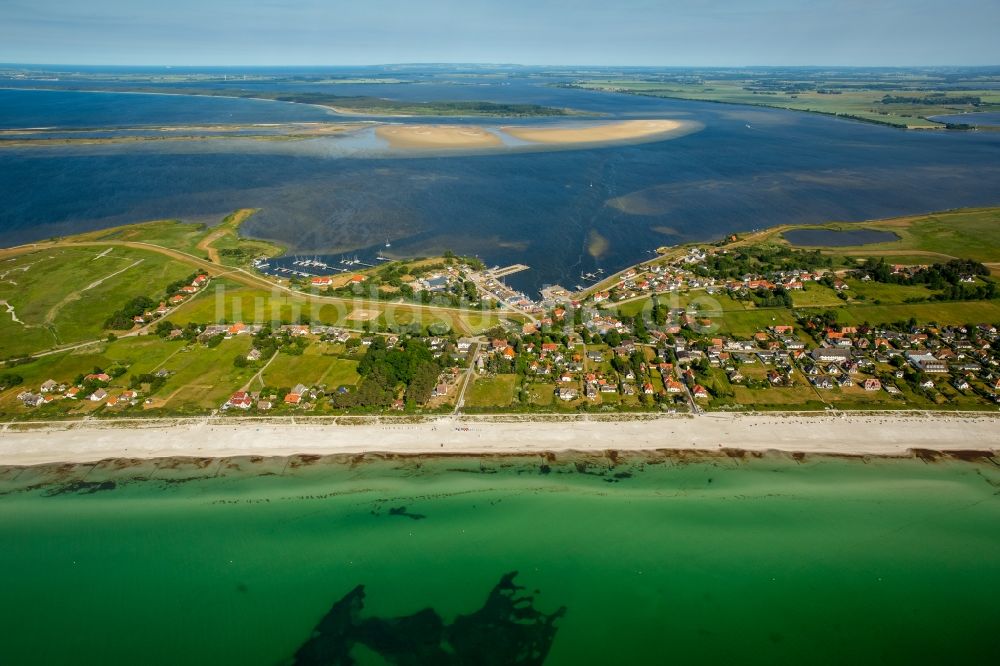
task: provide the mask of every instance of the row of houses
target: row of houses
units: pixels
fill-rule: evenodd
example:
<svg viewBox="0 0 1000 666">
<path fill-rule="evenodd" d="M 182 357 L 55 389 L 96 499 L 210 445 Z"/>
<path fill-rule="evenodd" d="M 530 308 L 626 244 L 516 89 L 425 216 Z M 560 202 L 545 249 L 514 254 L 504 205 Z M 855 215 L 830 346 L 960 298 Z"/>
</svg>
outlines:
<svg viewBox="0 0 1000 666">
<path fill-rule="evenodd" d="M 209 282 L 209 276 L 206 274 L 198 274 L 190 284 L 182 286 L 177 292 L 170 296 L 164 301 L 160 302 L 157 308 L 145 312 L 141 315 L 135 315 L 133 318 L 133 324 L 137 326 L 141 326 L 160 318 L 167 314 L 171 308 L 177 306 L 204 288 Z"/>
<path fill-rule="evenodd" d="M 103 403 L 108 407 L 134 406 L 138 404 L 139 391 L 130 389 L 112 395 L 106 388 L 100 387 L 85 395 L 82 386 L 73 386 L 57 385 L 59 388 L 53 389 L 54 380 L 47 380 L 37 392 L 29 391 L 23 391 L 16 396 L 24 407 L 35 408 L 61 400 L 85 400 L 97 403 Z"/>
</svg>

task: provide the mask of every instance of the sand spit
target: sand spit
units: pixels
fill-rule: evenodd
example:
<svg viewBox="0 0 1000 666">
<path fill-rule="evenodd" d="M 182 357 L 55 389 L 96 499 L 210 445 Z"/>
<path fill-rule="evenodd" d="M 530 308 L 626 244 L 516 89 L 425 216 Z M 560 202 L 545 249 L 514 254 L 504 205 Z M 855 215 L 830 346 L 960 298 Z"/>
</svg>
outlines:
<svg viewBox="0 0 1000 666">
<path fill-rule="evenodd" d="M 684 125 L 680 121 L 660 119 L 647 119 L 645 120 L 630 120 L 597 124 L 576 125 L 524 126 L 508 126 L 503 128 L 504 132 L 517 139 L 539 143 L 560 145 L 634 141 L 648 139 L 680 129 Z"/>
<path fill-rule="evenodd" d="M 575 418 L 533 419 L 522 417 L 440 417 L 418 420 L 403 418 L 315 420 L 216 418 L 57 423 L 6 426 L 0 433 L 0 465 L 27 465 L 60 462 L 87 462 L 110 458 L 227 457 L 243 455 L 284 456 L 297 454 L 424 453 L 510 454 L 569 451 L 722 450 L 766 451 L 771 450 L 813 454 L 903 456 L 914 450 L 947 451 L 1000 450 L 1000 415 L 944 415 L 909 413 L 905 414 L 779 415 L 710 414 L 697 417 L 649 417 L 630 420 Z"/>
<path fill-rule="evenodd" d="M 378 137 L 388 142 L 392 148 L 413 149 L 461 149 L 491 147 L 499 147 L 504 144 L 498 136 L 481 127 L 472 125 L 438 125 L 423 124 L 419 125 L 385 125 L 377 127 L 375 132 Z"/>
</svg>

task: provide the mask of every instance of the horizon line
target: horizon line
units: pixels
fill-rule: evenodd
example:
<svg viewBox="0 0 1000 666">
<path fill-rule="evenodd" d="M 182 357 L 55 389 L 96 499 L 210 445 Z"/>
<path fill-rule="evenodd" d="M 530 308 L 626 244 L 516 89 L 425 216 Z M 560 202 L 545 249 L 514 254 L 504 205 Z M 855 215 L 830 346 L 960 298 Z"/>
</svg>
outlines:
<svg viewBox="0 0 1000 666">
<path fill-rule="evenodd" d="M 764 64 L 692 65 L 650 64 L 561 64 L 472 61 L 426 61 L 341 64 L 251 64 L 180 64 L 158 63 L 126 64 L 82 62 L 77 63 L 0 61 L 0 66 L 29 67 L 115 67 L 131 69 L 152 68 L 215 68 L 219 69 L 238 68 L 262 68 L 277 69 L 310 68 L 391 67 L 467 66 L 484 67 L 533 68 L 593 68 L 606 69 L 623 68 L 646 69 L 734 69 L 779 68 L 812 69 L 822 68 L 859 69 L 974 68 L 1000 68 L 1000 62 L 987 64 L 868 64 L 862 65 L 828 64 Z"/>
</svg>

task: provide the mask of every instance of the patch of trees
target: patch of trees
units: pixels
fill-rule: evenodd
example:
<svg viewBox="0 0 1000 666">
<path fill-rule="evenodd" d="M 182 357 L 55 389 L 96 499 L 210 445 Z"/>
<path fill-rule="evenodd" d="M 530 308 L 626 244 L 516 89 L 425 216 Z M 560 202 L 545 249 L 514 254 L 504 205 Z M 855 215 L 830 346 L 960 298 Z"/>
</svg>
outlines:
<svg viewBox="0 0 1000 666">
<path fill-rule="evenodd" d="M 175 330 L 182 330 L 181 339 L 189 342 L 195 340 L 198 336 L 200 332 L 198 325 L 192 322 L 183 327 L 175 324 L 169 320 L 159 320 L 154 330 L 157 335 L 162 338 L 166 338 Z"/>
<path fill-rule="evenodd" d="M 707 275 L 726 278 L 738 278 L 748 274 L 762 274 L 799 269 L 812 270 L 831 267 L 833 263 L 831 257 L 823 255 L 820 251 L 799 250 L 779 245 L 755 245 L 733 249 L 727 253 L 717 253 L 707 256 L 703 266 Z"/>
<path fill-rule="evenodd" d="M 158 375 L 153 373 L 143 373 L 131 375 L 129 382 L 129 388 L 135 390 L 139 389 L 144 385 L 148 385 L 150 392 L 154 392 L 160 388 L 166 383 L 167 377 L 162 375 Z"/>
<path fill-rule="evenodd" d="M 248 262 L 255 257 L 259 253 L 252 250 L 252 249 L 238 247 L 236 248 L 223 248 L 218 250 L 220 256 L 223 257 L 235 260 L 242 263 Z"/>
<path fill-rule="evenodd" d="M 789 308 L 793 307 L 792 299 L 789 293 L 781 286 L 777 286 L 773 291 L 761 287 L 747 293 L 747 298 L 753 301 L 759 307 L 782 307 Z"/>
<path fill-rule="evenodd" d="M 950 104 L 979 106 L 982 102 L 981 97 L 973 95 L 951 96 L 947 96 L 943 94 L 932 94 L 921 97 L 913 96 L 885 95 L 880 102 L 883 104 L 910 104 L 933 105 L 948 105 Z"/>
<path fill-rule="evenodd" d="M 645 358 L 641 350 L 635 350 L 627 357 L 615 356 L 611 361 L 612 368 L 623 378 L 631 370 L 634 376 L 637 378 L 643 377 L 643 373 L 645 365 Z"/>
<path fill-rule="evenodd" d="M 132 328 L 134 321 L 134 317 L 142 315 L 146 312 L 157 306 L 156 302 L 149 298 L 144 296 L 139 296 L 130 300 L 121 308 L 108 317 L 104 324 L 105 329 L 123 330 Z"/>
<path fill-rule="evenodd" d="M 391 405 L 396 396 L 398 388 L 402 385 L 406 401 L 413 404 L 424 403 L 430 398 L 441 369 L 440 365 L 424 342 L 414 339 L 403 340 L 396 348 L 389 349 L 384 338 L 378 336 L 373 340 L 366 353 L 359 362 L 357 370 L 361 378 L 356 390 L 345 393 L 335 393 L 331 399 L 332 405 L 339 408 L 362 407 L 386 407 Z"/>
<path fill-rule="evenodd" d="M 859 270 L 876 282 L 904 285 L 925 285 L 928 289 L 939 292 L 930 297 L 931 300 L 985 300 L 999 297 L 995 281 L 986 278 L 981 284 L 964 282 L 971 277 L 988 278 L 990 271 L 986 266 L 979 262 L 967 259 L 956 259 L 943 263 L 936 263 L 926 268 L 913 273 L 893 273 L 892 267 L 882 258 L 868 258 Z"/>
<path fill-rule="evenodd" d="M 0 375 L 0 391 L 8 389 L 22 384 L 24 380 L 22 376 L 14 373 L 5 373 Z"/>
<path fill-rule="evenodd" d="M 165 292 L 168 297 L 173 295 L 179 293 L 182 288 L 186 286 L 191 285 L 198 275 L 198 273 L 193 273 L 185 278 L 170 283 L 165 290 Z"/>
</svg>

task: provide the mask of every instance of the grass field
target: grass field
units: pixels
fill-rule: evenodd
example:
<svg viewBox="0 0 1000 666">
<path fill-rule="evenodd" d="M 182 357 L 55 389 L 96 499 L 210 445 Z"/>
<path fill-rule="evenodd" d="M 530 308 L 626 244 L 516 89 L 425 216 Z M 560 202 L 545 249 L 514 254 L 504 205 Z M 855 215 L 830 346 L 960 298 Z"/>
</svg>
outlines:
<svg viewBox="0 0 1000 666">
<path fill-rule="evenodd" d="M 530 400 L 533 405 L 541 407 L 548 407 L 553 405 L 555 401 L 555 384 L 544 382 L 531 382 L 524 385 Z"/>
<path fill-rule="evenodd" d="M 1000 322 L 1000 301 L 984 301 L 940 302 L 888 305 L 872 305 L 856 303 L 831 310 L 835 313 L 839 323 L 849 325 L 866 323 L 873 324 L 881 323 L 904 322 L 913 317 L 921 324 L 934 323 L 941 325 L 958 325 L 967 323 Z"/>
<path fill-rule="evenodd" d="M 927 298 L 935 293 L 923 285 L 900 285 L 876 282 L 872 281 L 866 282 L 859 280 L 849 279 L 845 281 L 849 288 L 846 292 L 849 298 L 853 300 L 863 297 L 868 302 L 878 300 L 886 304 L 903 302 L 909 298 Z"/>
<path fill-rule="evenodd" d="M 501 407 L 508 406 L 512 403 L 517 379 L 517 375 L 506 374 L 493 376 L 478 376 L 467 392 L 465 398 L 465 404 L 471 407 L 488 407 L 497 406 Z"/>
<path fill-rule="evenodd" d="M 933 90 L 934 81 L 924 77 L 907 80 L 890 79 L 860 82 L 856 79 L 821 76 L 799 73 L 779 78 L 767 73 L 759 73 L 752 78 L 715 78 L 709 73 L 699 80 L 643 80 L 644 75 L 611 79 L 580 79 L 574 85 L 583 89 L 630 93 L 646 96 L 685 99 L 772 107 L 850 117 L 898 127 L 925 128 L 945 127 L 927 117 L 972 111 L 990 111 L 1000 109 L 1000 93 L 991 89 L 977 89 L 973 79 L 958 93 L 950 93 L 932 103 L 916 102 L 883 102 L 884 96 L 930 98 L 930 92 L 913 93 L 906 85 L 920 84 L 920 91 Z M 966 96 L 978 96 L 983 103 L 976 107 L 959 99 Z M 796 84 L 810 85 L 813 89 L 795 89 Z M 772 87 L 761 86 L 761 81 L 768 79 Z"/>
<path fill-rule="evenodd" d="M 146 296 L 156 299 L 162 296 L 167 285 L 194 273 L 193 267 L 153 252 L 128 248 L 57 247 L 26 253 L 0 260 L 0 298 L 14 307 L 16 315 L 24 324 L 20 327 L 4 313 L 0 313 L 6 320 L 0 328 L 0 358 L 24 354 L 65 344 L 95 339 L 104 335 L 104 321 L 133 297 Z"/>
<path fill-rule="evenodd" d="M 734 311 L 743 311 L 747 306 L 742 302 L 734 299 L 723 293 L 718 293 L 710 295 L 703 290 L 696 290 L 691 292 L 662 294 L 657 296 L 661 307 L 670 309 L 675 308 L 687 308 L 691 306 L 699 311 L 708 313 Z M 617 312 L 621 315 L 633 317 L 640 312 L 652 313 L 652 297 L 644 297 L 618 304 L 609 304 L 605 308 Z"/>
<path fill-rule="evenodd" d="M 776 309 L 751 309 L 746 311 L 725 313 L 723 317 L 714 319 L 712 324 L 718 327 L 720 332 L 741 338 L 749 338 L 755 333 L 775 325 L 796 325 L 795 316 L 791 310 L 780 308 Z"/>
<path fill-rule="evenodd" d="M 180 220 L 159 220 L 94 231 L 74 236 L 74 240 L 94 242 L 101 241 L 118 241 L 143 242 L 173 249 L 206 258 L 206 254 L 198 252 L 197 245 L 208 231 L 207 225 L 181 222 Z"/>
<path fill-rule="evenodd" d="M 61 383 L 70 384 L 77 375 L 93 372 L 97 368 L 107 370 L 115 366 L 127 366 L 126 374 L 111 381 L 109 389 L 112 393 L 127 388 L 129 376 L 153 371 L 175 356 L 183 346 L 180 342 L 167 343 L 154 335 L 119 340 L 113 343 L 100 342 L 82 349 L 41 357 L 29 363 L 4 371 L 18 374 L 24 378 L 24 383 L 0 394 L 0 417 L 13 416 L 39 416 L 59 414 L 87 414 L 99 406 L 86 400 L 61 400 L 29 413 L 20 407 L 16 395 L 26 388 L 35 389 L 49 378 Z"/>
<path fill-rule="evenodd" d="M 236 368 L 232 360 L 238 355 L 246 356 L 251 346 L 250 336 L 243 335 L 224 341 L 214 349 L 196 345 L 173 356 L 163 367 L 172 373 L 162 388 L 153 396 L 154 402 L 151 408 L 159 408 L 172 413 L 195 413 L 219 407 L 237 390 L 241 388 L 257 371 L 253 368 Z"/>
<path fill-rule="evenodd" d="M 328 391 L 343 385 L 356 385 L 360 378 L 357 373 L 358 361 L 340 358 L 334 355 L 326 353 L 330 345 L 319 342 L 313 342 L 308 346 L 303 354 L 298 356 L 280 353 L 261 375 L 265 385 L 271 388 L 290 388 L 300 383 L 309 386 L 325 385 Z"/>
<path fill-rule="evenodd" d="M 176 250 L 223 265 L 242 266 L 247 265 L 251 259 L 260 256 L 275 256 L 283 253 L 283 248 L 268 241 L 246 238 L 239 235 L 239 226 L 257 210 L 253 209 L 240 209 L 225 217 L 218 225 L 210 226 L 174 220 L 163 220 L 129 225 L 84 233 L 73 237 L 74 240 L 93 242 L 108 241 L 142 242 Z M 222 250 L 239 250 L 238 254 L 219 253 Z"/>
<path fill-rule="evenodd" d="M 811 283 L 804 290 L 791 292 L 792 303 L 794 307 L 835 307 L 845 304 L 842 300 L 838 298 L 834 289 L 825 286 L 817 283 Z"/>
<path fill-rule="evenodd" d="M 989 264 L 1000 262 L 1000 207 L 964 209 L 921 215 L 863 222 L 863 228 L 890 231 L 899 236 L 898 240 L 888 242 L 849 247 L 837 247 L 819 246 L 825 253 L 860 257 L 869 256 L 892 258 L 900 263 L 931 263 L 952 258 L 971 259 Z M 791 229 L 816 229 L 857 230 L 860 226 L 855 223 L 831 223 L 822 225 L 798 225 L 770 230 L 761 235 L 761 239 L 787 242 L 780 238 L 780 234 Z"/>
</svg>

